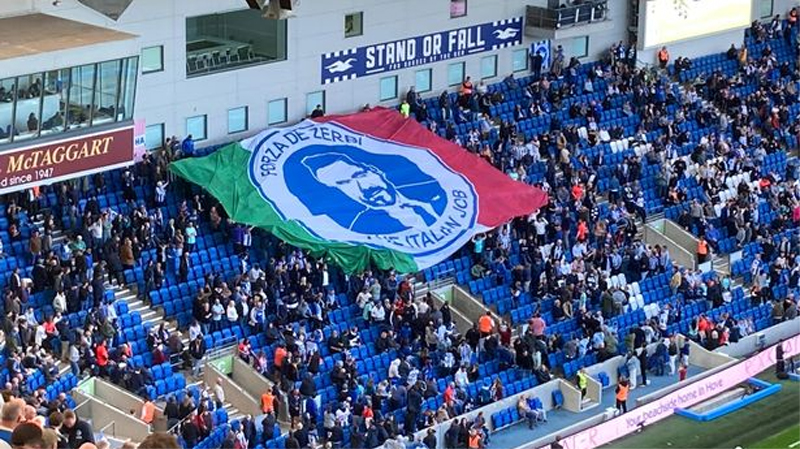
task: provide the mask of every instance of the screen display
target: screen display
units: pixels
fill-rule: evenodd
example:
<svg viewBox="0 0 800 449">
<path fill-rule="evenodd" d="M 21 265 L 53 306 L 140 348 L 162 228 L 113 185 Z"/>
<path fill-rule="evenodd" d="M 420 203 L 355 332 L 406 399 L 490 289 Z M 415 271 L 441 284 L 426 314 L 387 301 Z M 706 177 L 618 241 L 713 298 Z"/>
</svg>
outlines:
<svg viewBox="0 0 800 449">
<path fill-rule="evenodd" d="M 646 0 L 644 12 L 645 16 L 644 24 L 644 47 L 649 48 L 674 42 L 725 31 L 743 28 L 749 26 L 751 19 L 752 0 Z"/>
</svg>

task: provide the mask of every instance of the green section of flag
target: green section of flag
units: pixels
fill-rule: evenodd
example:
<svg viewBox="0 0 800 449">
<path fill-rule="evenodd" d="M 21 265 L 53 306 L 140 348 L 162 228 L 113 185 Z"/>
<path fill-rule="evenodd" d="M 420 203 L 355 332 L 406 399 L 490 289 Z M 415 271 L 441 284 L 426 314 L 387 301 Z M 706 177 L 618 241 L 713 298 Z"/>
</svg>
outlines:
<svg viewBox="0 0 800 449">
<path fill-rule="evenodd" d="M 222 148 L 205 157 L 184 159 L 170 164 L 170 170 L 185 179 L 204 188 L 219 200 L 233 221 L 262 228 L 290 244 L 307 250 L 315 257 L 325 256 L 328 262 L 338 265 L 347 273 L 357 272 L 369 268 L 371 260 L 379 269 L 394 269 L 400 272 L 408 273 L 417 271 L 417 265 L 411 256 L 395 251 L 353 245 L 346 243 L 327 241 L 312 235 L 302 226 L 294 220 L 283 221 L 269 203 L 265 201 L 250 181 L 248 172 L 251 153 L 236 143 Z"/>
</svg>

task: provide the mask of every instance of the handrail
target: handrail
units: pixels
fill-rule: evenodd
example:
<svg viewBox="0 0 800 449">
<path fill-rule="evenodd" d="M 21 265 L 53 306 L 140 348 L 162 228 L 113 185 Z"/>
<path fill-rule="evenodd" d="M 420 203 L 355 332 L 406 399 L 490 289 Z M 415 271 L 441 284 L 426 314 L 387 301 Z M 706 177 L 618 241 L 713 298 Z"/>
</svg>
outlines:
<svg viewBox="0 0 800 449">
<path fill-rule="evenodd" d="M 526 26 L 535 28 L 554 29 L 559 29 L 563 27 L 591 23 L 601 20 L 605 20 L 607 9 L 607 0 L 595 0 L 591 2 L 579 5 L 555 8 L 531 6 L 527 6 L 526 11 Z"/>
<path fill-rule="evenodd" d="M 76 410 L 86 404 L 90 402 L 94 398 L 90 396 L 89 397 L 74 407 L 74 410 Z"/>
<path fill-rule="evenodd" d="M 106 429 L 107 429 L 112 426 L 112 430 L 111 435 L 116 438 L 116 421 L 111 421 L 105 426 L 100 429 L 99 432 L 105 434 Z"/>
<path fill-rule="evenodd" d="M 456 284 L 456 280 L 454 276 L 446 276 L 446 277 L 435 279 L 431 281 L 422 282 L 419 289 L 417 289 L 414 291 L 416 299 L 423 298 L 428 293 L 446 287 L 452 286 Z"/>
<path fill-rule="evenodd" d="M 218 347 L 207 351 L 204 357 L 204 361 L 208 362 L 207 361 L 216 359 L 223 355 L 227 355 L 228 352 L 236 348 L 238 341 L 237 336 L 231 336 L 222 340 L 223 343 Z"/>
<path fill-rule="evenodd" d="M 175 434 L 177 429 L 184 423 L 188 421 L 191 417 L 190 413 L 188 416 L 180 420 L 174 425 L 167 430 L 167 433 Z"/>
</svg>

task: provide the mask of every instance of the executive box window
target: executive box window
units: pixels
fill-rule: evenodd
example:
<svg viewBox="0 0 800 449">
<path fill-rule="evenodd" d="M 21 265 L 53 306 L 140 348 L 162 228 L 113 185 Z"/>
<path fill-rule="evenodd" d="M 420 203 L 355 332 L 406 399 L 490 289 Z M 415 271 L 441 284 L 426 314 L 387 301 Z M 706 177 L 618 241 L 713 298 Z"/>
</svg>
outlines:
<svg viewBox="0 0 800 449">
<path fill-rule="evenodd" d="M 398 95 L 398 80 L 397 76 L 388 76 L 380 79 L 380 84 L 379 101 L 386 101 L 393 100 L 397 99 Z"/>
<path fill-rule="evenodd" d="M 164 141 L 164 123 L 159 123 L 157 124 L 147 125 L 145 129 L 145 143 L 146 149 L 151 151 L 159 149 L 163 147 Z"/>
<path fill-rule="evenodd" d="M 163 62 L 163 46 L 144 47 L 141 53 L 142 73 L 145 74 L 163 71 L 164 67 Z"/>
<path fill-rule="evenodd" d="M 463 17 L 467 15 L 467 0 L 450 0 L 450 17 L 453 18 Z"/>
<path fill-rule="evenodd" d="M 484 79 L 492 78 L 497 76 L 497 55 L 492 55 L 481 58 L 481 78 Z"/>
<path fill-rule="evenodd" d="M 121 61 L 110 61 L 99 64 L 96 74 L 96 82 L 94 100 L 93 123 L 96 124 L 114 122 L 116 113 L 115 106 L 119 93 L 120 85 L 121 65 Z"/>
<path fill-rule="evenodd" d="M 565 56 L 568 61 L 572 57 L 583 58 L 588 56 L 589 46 L 589 36 L 583 36 L 581 37 L 576 37 L 571 39 L 565 47 Z"/>
<path fill-rule="evenodd" d="M 432 90 L 432 69 L 425 69 L 416 71 L 415 76 L 415 89 L 418 93 L 422 93 L 427 92 Z"/>
<path fill-rule="evenodd" d="M 231 134 L 243 132 L 248 129 L 248 108 L 245 106 L 241 107 L 235 108 L 228 110 L 228 133 Z"/>
<path fill-rule="evenodd" d="M 188 117 L 186 120 L 186 135 L 191 136 L 194 141 L 199 141 L 207 139 L 207 115 L 198 115 L 198 116 Z"/>
<path fill-rule="evenodd" d="M 310 116 L 315 109 L 320 106 L 324 112 L 326 107 L 325 102 L 325 91 L 317 91 L 306 94 L 306 115 Z"/>
<path fill-rule="evenodd" d="M 268 103 L 268 125 L 273 125 L 283 123 L 287 121 L 287 98 L 282 98 L 280 99 L 273 100 Z"/>
<path fill-rule="evenodd" d="M 528 49 L 520 49 L 513 51 L 512 56 L 512 71 L 517 72 L 526 71 L 528 68 Z"/>
<path fill-rule="evenodd" d="M 358 13 L 345 14 L 345 21 L 344 25 L 345 29 L 345 38 L 360 36 L 363 34 L 363 12 L 356 12 Z"/>
<path fill-rule="evenodd" d="M 758 3 L 760 18 L 763 19 L 771 18 L 773 16 L 774 6 L 774 0 L 759 0 Z"/>
<path fill-rule="evenodd" d="M 138 69 L 138 57 L 126 58 L 13 77 L 0 80 L 0 144 L 25 140 L 83 128 L 124 121 L 132 120 Z"/>
<path fill-rule="evenodd" d="M 455 86 L 459 85 L 464 81 L 465 77 L 465 62 L 459 62 L 448 65 L 448 74 L 447 72 L 449 86 Z"/>
<path fill-rule="evenodd" d="M 287 20 L 265 19 L 259 10 L 247 9 L 229 12 L 186 18 L 186 62 L 187 76 L 194 76 L 272 62 L 285 60 L 287 51 Z"/>
</svg>

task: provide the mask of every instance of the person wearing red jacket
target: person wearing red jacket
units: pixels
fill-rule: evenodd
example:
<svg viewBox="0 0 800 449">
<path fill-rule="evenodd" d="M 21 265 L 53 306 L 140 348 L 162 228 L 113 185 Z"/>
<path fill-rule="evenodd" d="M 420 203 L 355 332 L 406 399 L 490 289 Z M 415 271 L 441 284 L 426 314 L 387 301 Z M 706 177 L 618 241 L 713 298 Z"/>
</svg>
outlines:
<svg viewBox="0 0 800 449">
<path fill-rule="evenodd" d="M 95 355 L 98 367 L 101 375 L 105 375 L 107 371 L 107 367 L 109 360 L 109 355 L 104 338 L 97 346 L 95 350 Z"/>
</svg>

